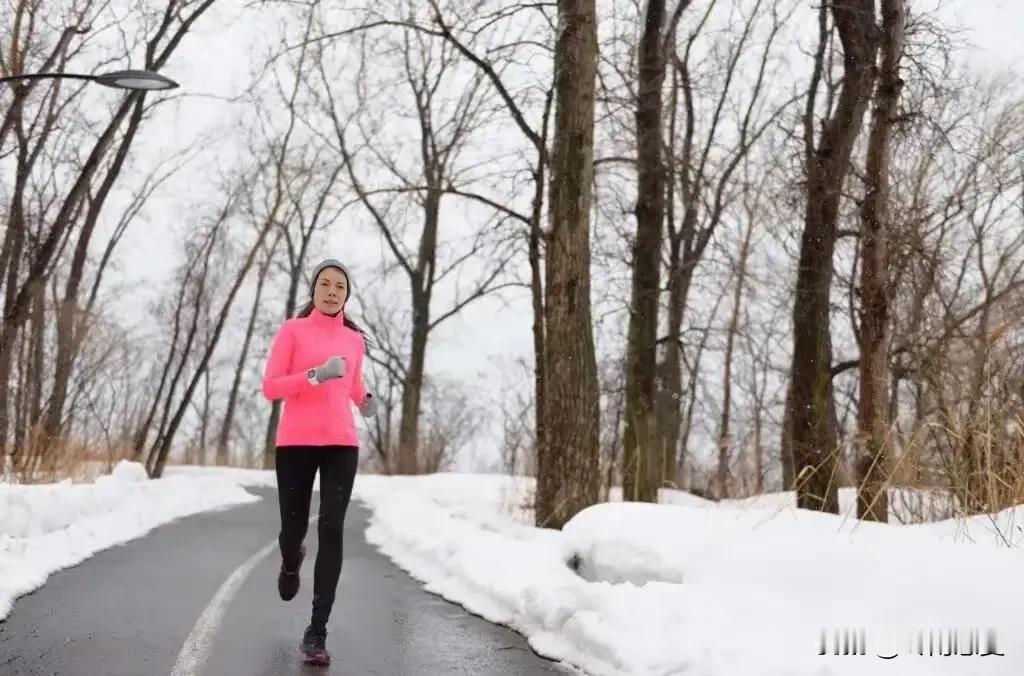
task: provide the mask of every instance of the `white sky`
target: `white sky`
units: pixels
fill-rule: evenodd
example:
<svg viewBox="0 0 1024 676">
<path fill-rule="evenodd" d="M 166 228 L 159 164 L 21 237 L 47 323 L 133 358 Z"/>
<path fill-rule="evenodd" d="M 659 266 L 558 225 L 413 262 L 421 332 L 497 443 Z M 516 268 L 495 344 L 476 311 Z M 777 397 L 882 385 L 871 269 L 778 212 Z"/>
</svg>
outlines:
<svg viewBox="0 0 1024 676">
<path fill-rule="evenodd" d="M 205 18 L 183 44 L 165 74 L 179 81 L 188 97 L 145 127 L 140 147 L 140 164 L 154 163 L 173 150 L 193 145 L 202 135 L 213 132 L 220 138 L 229 138 L 239 107 L 219 99 L 236 93 L 250 81 L 253 47 L 264 42 L 267 19 L 258 12 L 242 11 L 237 0 L 215 5 L 214 15 Z M 492 362 L 495 356 L 507 361 L 521 355 L 529 358 L 532 352 L 530 334 L 532 315 L 526 290 L 507 295 L 508 306 L 497 301 L 481 301 L 434 334 L 429 349 L 429 371 L 470 382 L 485 396 L 504 380 Z M 147 211 L 146 225 L 133 227 L 121 252 L 121 268 L 131 289 L 127 303 L 137 309 L 167 287 L 163 282 L 177 257 L 182 214 L 204 190 L 203 173 L 212 167 L 205 165 L 199 171 L 182 174 Z M 1024 21 L 1024 4 L 1018 0 L 957 0 L 944 2 L 944 17 L 964 25 L 969 31 L 964 37 L 976 46 L 965 56 L 980 68 L 1018 67 L 1024 54 L 1024 44 L 1019 35 Z M 356 270 L 374 268 L 379 261 L 362 258 L 379 250 L 378 238 L 350 224 L 345 224 L 332 235 L 331 246 L 312 251 L 310 259 L 333 255 L 351 263 Z M 144 287 L 135 286 L 146 279 Z"/>
</svg>

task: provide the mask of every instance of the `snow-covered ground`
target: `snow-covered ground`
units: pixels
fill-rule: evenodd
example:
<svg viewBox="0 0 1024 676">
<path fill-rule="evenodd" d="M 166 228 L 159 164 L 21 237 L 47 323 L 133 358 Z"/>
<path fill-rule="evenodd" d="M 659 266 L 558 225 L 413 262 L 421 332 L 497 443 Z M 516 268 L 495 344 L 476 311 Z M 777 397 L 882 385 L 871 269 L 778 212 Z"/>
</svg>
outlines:
<svg viewBox="0 0 1024 676">
<path fill-rule="evenodd" d="M 576 665 L 591 674 L 749 676 L 853 674 L 1024 674 L 1024 590 L 1019 582 L 1024 566 L 1021 550 L 1004 545 L 1019 529 L 1014 511 L 987 518 L 911 526 L 862 523 L 846 517 L 797 511 L 785 495 L 719 504 L 677 492 L 665 495 L 667 504 L 605 503 L 581 512 L 560 532 L 532 527 L 524 505 L 532 483 L 495 475 L 440 475 L 411 478 L 359 477 L 356 494 L 375 509 L 368 538 L 432 591 L 526 635 L 537 652 Z M 939 632 L 959 631 L 957 653 L 966 653 L 972 630 L 979 631 L 980 652 L 1001 652 L 1005 656 L 940 655 Z M 861 630 L 865 655 L 833 655 L 834 632 L 845 628 Z M 923 655 L 911 654 L 918 632 L 924 632 Z M 995 631 L 995 649 L 989 651 L 987 630 Z M 826 655 L 820 655 L 822 630 L 827 636 Z M 935 635 L 934 655 L 929 655 L 929 631 Z"/>
<path fill-rule="evenodd" d="M 172 472 L 161 481 L 149 481 L 142 465 L 122 461 L 111 474 L 98 477 L 91 483 L 28 484 L 24 485 L 0 483 L 0 621 L 8 616 L 15 598 L 41 587 L 52 573 L 77 564 L 100 551 L 142 536 L 158 526 L 179 518 L 206 511 L 234 506 L 259 499 L 240 486 L 246 483 L 275 485 L 269 473 L 248 473 L 244 470 L 218 470 L 203 477 L 204 471 Z"/>
<path fill-rule="evenodd" d="M 440 474 L 423 477 L 358 476 L 355 496 L 374 510 L 367 538 L 433 592 L 524 634 L 538 652 L 594 675 L 695 676 L 998 674 L 1024 674 L 1024 600 L 1020 516 L 1014 509 L 992 517 L 903 526 L 859 522 L 851 518 L 796 510 L 788 493 L 717 503 L 678 491 L 664 491 L 659 505 L 611 501 L 581 512 L 560 531 L 534 528 L 528 506 L 532 480 L 494 475 Z M 148 482 L 137 465 L 124 464 L 94 483 L 33 486 L 0 485 L 0 619 L 9 612 L 12 599 L 43 584 L 49 574 L 176 518 L 256 500 L 242 486 L 274 486 L 272 471 L 172 467 L 162 481 Z M 834 655 L 835 630 L 859 629 L 864 655 Z M 938 642 L 940 632 L 958 633 L 957 655 Z M 978 631 L 978 651 L 1003 654 L 966 656 L 972 629 Z M 913 639 L 923 631 L 923 655 L 917 655 Z M 827 635 L 826 654 L 820 655 L 822 631 Z M 848 511 L 852 495 L 844 494 L 840 500 Z"/>
</svg>

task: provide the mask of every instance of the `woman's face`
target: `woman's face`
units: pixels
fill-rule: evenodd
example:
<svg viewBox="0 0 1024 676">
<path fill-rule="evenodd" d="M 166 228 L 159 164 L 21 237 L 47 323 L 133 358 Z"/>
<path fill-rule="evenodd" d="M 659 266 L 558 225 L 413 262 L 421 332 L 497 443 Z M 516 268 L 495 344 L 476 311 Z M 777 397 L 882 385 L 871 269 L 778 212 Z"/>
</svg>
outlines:
<svg viewBox="0 0 1024 676">
<path fill-rule="evenodd" d="M 325 268 L 318 276 L 314 289 L 313 301 L 316 309 L 324 314 L 333 315 L 342 310 L 348 295 L 348 280 L 343 272 L 335 268 Z"/>
</svg>

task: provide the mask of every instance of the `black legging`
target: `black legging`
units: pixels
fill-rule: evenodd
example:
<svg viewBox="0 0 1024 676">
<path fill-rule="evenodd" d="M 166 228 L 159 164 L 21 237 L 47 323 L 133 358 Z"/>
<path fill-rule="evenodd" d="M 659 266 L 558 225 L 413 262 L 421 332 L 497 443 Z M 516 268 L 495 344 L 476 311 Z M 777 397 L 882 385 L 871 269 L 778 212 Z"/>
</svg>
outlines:
<svg viewBox="0 0 1024 676">
<path fill-rule="evenodd" d="M 318 524 L 319 540 L 314 572 L 312 624 L 325 628 L 331 612 L 342 565 L 342 539 L 344 520 L 352 491 L 358 463 L 358 448 L 349 446 L 312 447 L 304 446 L 279 447 L 276 452 L 276 470 L 281 520 L 279 543 L 284 563 L 289 570 L 293 570 L 299 562 L 300 548 L 307 532 L 314 477 L 320 469 L 320 508 Z"/>
</svg>

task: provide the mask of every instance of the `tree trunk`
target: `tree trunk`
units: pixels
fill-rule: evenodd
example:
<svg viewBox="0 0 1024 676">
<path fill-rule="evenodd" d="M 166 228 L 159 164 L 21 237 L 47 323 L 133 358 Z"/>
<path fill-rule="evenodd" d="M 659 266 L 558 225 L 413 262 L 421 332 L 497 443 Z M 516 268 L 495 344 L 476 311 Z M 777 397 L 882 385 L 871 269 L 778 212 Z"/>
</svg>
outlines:
<svg viewBox="0 0 1024 676">
<path fill-rule="evenodd" d="M 529 262 L 531 273 L 530 287 L 533 312 L 533 322 L 532 331 L 534 354 L 534 384 L 535 464 L 539 465 L 541 456 L 545 453 L 546 444 L 545 421 L 542 406 L 545 399 L 545 375 L 544 287 L 542 275 L 542 258 L 541 247 L 544 235 L 541 224 L 544 188 L 544 174 L 543 157 L 538 162 L 538 168 L 535 174 L 535 194 L 529 234 Z"/>
<path fill-rule="evenodd" d="M 211 392 L 211 378 L 209 368 L 203 373 L 203 403 L 201 411 L 201 421 L 199 439 L 199 465 L 206 465 L 208 461 L 207 442 L 209 429 L 211 402 L 212 397 Z"/>
<path fill-rule="evenodd" d="M 418 437 L 422 390 L 424 379 L 429 316 L 429 297 L 420 290 L 414 290 L 412 295 L 413 314 L 410 357 L 407 378 L 403 384 L 399 438 L 398 474 L 416 474 L 419 470 L 420 464 L 418 456 Z"/>
<path fill-rule="evenodd" d="M 763 422 L 761 409 L 754 411 L 754 437 L 753 442 L 755 478 L 754 493 L 760 495 L 764 489 L 764 465 L 762 439 L 762 428 Z"/>
<path fill-rule="evenodd" d="M 263 468 L 269 470 L 275 468 L 276 433 L 280 419 L 282 400 L 274 400 L 271 405 L 271 412 L 268 422 L 265 438 L 263 458 Z M 299 252 L 290 271 L 291 276 L 285 310 L 284 319 L 290 318 L 295 312 L 297 301 L 299 284 L 302 274 L 302 269 L 305 259 L 309 238 L 303 236 Z"/>
<path fill-rule="evenodd" d="M 733 305 L 727 337 L 723 378 L 723 399 L 719 433 L 718 454 L 718 464 L 716 476 L 717 496 L 720 500 L 728 497 L 729 456 L 732 437 L 730 427 L 732 396 L 732 372 L 735 341 L 739 328 L 744 288 L 746 280 L 750 243 L 752 238 L 754 219 L 749 219 L 740 251 L 733 300 Z"/>
<path fill-rule="evenodd" d="M 45 371 L 46 292 L 44 287 L 40 287 L 34 300 L 33 314 L 31 319 L 32 343 L 30 353 L 31 364 L 30 373 L 34 376 L 31 380 L 30 391 L 29 426 L 34 427 L 41 421 L 43 413 L 43 384 L 44 380 L 41 376 Z"/>
<path fill-rule="evenodd" d="M 75 327 L 85 324 L 79 320 L 79 292 L 84 274 L 93 233 L 103 207 L 122 169 L 130 147 L 143 118 L 145 108 L 143 97 L 137 97 L 127 129 L 119 144 L 112 166 L 107 171 L 97 195 L 90 201 L 88 211 L 80 232 L 70 268 L 64 296 L 59 305 L 57 321 L 57 347 L 53 390 L 44 425 L 45 444 L 55 443 L 62 434 L 62 419 L 74 360 L 82 340 Z"/>
<path fill-rule="evenodd" d="M 905 0 L 882 0 L 881 66 L 866 161 L 866 193 L 861 216 L 861 258 L 860 385 L 858 413 L 858 430 L 863 447 L 857 462 L 858 493 L 857 518 L 886 522 L 888 518 L 887 482 L 890 464 L 887 451 L 889 422 L 889 385 L 890 301 L 888 233 L 889 229 L 889 161 L 893 125 L 896 117 L 902 84 L 898 73 L 903 48 L 906 11 Z"/>
<path fill-rule="evenodd" d="M 871 97 L 875 73 L 875 21 L 874 0 L 849 0 L 831 4 L 831 10 L 844 51 L 844 76 L 834 114 L 824 125 L 818 148 L 809 156 L 807 197 L 793 314 L 792 396 L 791 400 L 792 448 L 796 477 L 797 507 L 838 513 L 837 468 L 837 438 L 832 407 L 832 352 L 830 330 L 830 305 L 837 218 L 842 186 L 849 167 L 849 161 Z"/>
<path fill-rule="evenodd" d="M 545 319 L 545 348 L 546 400 L 541 407 L 545 420 L 545 446 L 538 472 L 537 485 L 536 524 L 542 527 L 561 528 L 571 517 L 599 500 L 599 395 L 590 298 L 590 216 L 592 197 L 596 65 L 597 53 L 597 20 L 594 0 L 558 0 L 559 31 L 554 54 L 556 105 L 554 143 L 549 191 L 550 230 L 546 261 Z"/>
<path fill-rule="evenodd" d="M 182 315 L 186 305 L 186 298 L 193 267 L 189 266 L 185 273 L 174 309 L 173 328 L 167 358 L 161 373 L 159 381 L 147 414 L 140 422 L 133 439 L 133 460 L 138 461 L 142 458 L 148 439 L 149 432 L 154 421 L 174 364 L 182 323 Z"/>
<path fill-rule="evenodd" d="M 28 403 L 31 396 L 30 391 L 40 379 L 33 379 L 26 365 L 30 363 L 33 340 L 23 335 L 16 345 L 19 368 L 17 376 L 17 385 L 13 405 L 14 420 L 13 441 L 13 448 L 25 449 L 29 421 Z M 34 320 L 29 325 L 34 334 L 35 327 Z"/>
<path fill-rule="evenodd" d="M 10 433 L 9 424 L 9 393 L 14 343 L 21 324 L 14 315 L 12 310 L 16 300 L 25 240 L 25 227 L 24 202 L 27 183 L 29 166 L 27 145 L 23 139 L 19 121 L 18 127 L 20 143 L 14 191 L 11 197 L 10 214 L 6 230 L 4 246 L 4 257 L 7 263 L 7 274 L 4 313 L 0 339 L 0 456 L 7 447 Z M 43 284 L 39 283 L 36 288 L 42 288 Z M 14 447 L 12 455 L 18 451 Z"/>
<path fill-rule="evenodd" d="M 216 465 L 225 466 L 229 464 L 229 443 L 243 374 L 245 370 L 253 335 L 255 331 L 256 321 L 261 307 L 262 295 L 272 256 L 271 252 L 260 268 L 254 298 L 240 354 L 228 399 L 225 415 L 217 442 Z"/>
<path fill-rule="evenodd" d="M 633 248 L 633 275 L 626 362 L 625 426 L 623 440 L 623 499 L 657 503 L 658 489 L 662 481 L 666 449 L 661 449 L 657 431 L 655 408 L 662 227 L 664 218 L 664 169 L 662 159 L 662 88 L 664 77 L 663 29 L 665 10 L 664 0 L 648 0 L 639 50 L 639 71 L 636 107 L 638 188 L 636 209 L 637 230 Z"/>
<path fill-rule="evenodd" d="M 188 365 L 194 343 L 199 332 L 200 315 L 207 288 L 211 253 L 219 228 L 223 225 L 221 221 L 216 227 L 204 252 L 195 292 L 192 298 L 193 312 L 179 359 L 169 383 L 163 405 L 163 409 L 156 432 L 156 436 L 150 448 L 145 465 L 150 470 L 152 478 L 158 478 L 156 472 L 168 427 L 171 422 L 175 393 Z M 191 391 L 186 398 L 191 401 Z"/>
<path fill-rule="evenodd" d="M 793 449 L 793 422 L 792 418 L 793 404 L 792 378 L 787 384 L 780 440 L 780 456 L 782 475 L 782 491 L 788 491 L 795 490 L 796 473 L 794 464 L 795 460 Z"/>
<path fill-rule="evenodd" d="M 442 192 L 440 183 L 444 170 L 441 158 L 427 151 L 423 151 L 424 171 L 428 187 L 424 205 L 424 222 L 417 259 L 417 264 L 410 275 L 412 316 L 410 355 L 406 380 L 403 384 L 401 417 L 399 431 L 398 474 L 414 474 L 419 472 L 421 463 L 418 454 L 419 421 L 421 413 L 421 402 L 425 373 L 426 349 L 431 328 L 430 311 L 436 266 L 438 235 Z M 421 116 L 425 116 L 427 111 L 421 111 Z"/>
<path fill-rule="evenodd" d="M 716 320 L 719 308 L 725 297 L 724 288 L 722 293 L 717 298 L 709 316 L 708 323 L 701 331 L 701 338 L 697 346 L 692 365 L 688 365 L 689 376 L 687 384 L 685 414 L 680 413 L 681 425 L 681 437 L 676 472 L 679 484 L 682 485 L 689 438 L 693 428 L 700 376 L 700 366 L 712 334 L 712 327 Z"/>
<path fill-rule="evenodd" d="M 665 449 L 665 464 L 662 477 L 672 478 L 679 455 L 685 452 L 685 445 L 680 446 L 680 436 L 683 419 L 682 410 L 683 395 L 681 329 L 684 316 L 688 282 L 682 271 L 680 256 L 680 241 L 676 240 L 670 243 L 670 257 L 668 271 L 668 284 L 667 337 L 658 371 L 658 419 L 660 447 Z"/>
<path fill-rule="evenodd" d="M 543 228 L 544 200 L 546 186 L 545 173 L 549 158 L 547 150 L 550 116 L 554 95 L 554 84 L 547 92 L 541 134 L 536 140 L 537 162 L 533 175 L 534 181 L 534 197 L 532 201 L 528 237 L 528 255 L 531 274 L 530 284 L 533 316 L 532 332 L 534 352 L 534 423 L 535 429 L 533 475 L 537 476 L 546 448 L 545 417 L 543 407 L 546 397 L 545 344 L 545 306 L 542 245 L 546 242 Z"/>
<path fill-rule="evenodd" d="M 157 455 L 151 473 L 153 479 L 161 476 L 176 433 L 187 409 L 199 380 L 206 372 L 212 355 L 216 348 L 236 295 L 251 267 L 256 254 L 273 223 L 273 219 L 269 219 L 258 234 L 257 239 L 250 250 L 232 286 L 229 290 L 219 313 L 212 335 L 208 336 L 207 345 L 201 357 L 196 371 L 189 383 L 178 407 L 159 443 Z"/>
</svg>

